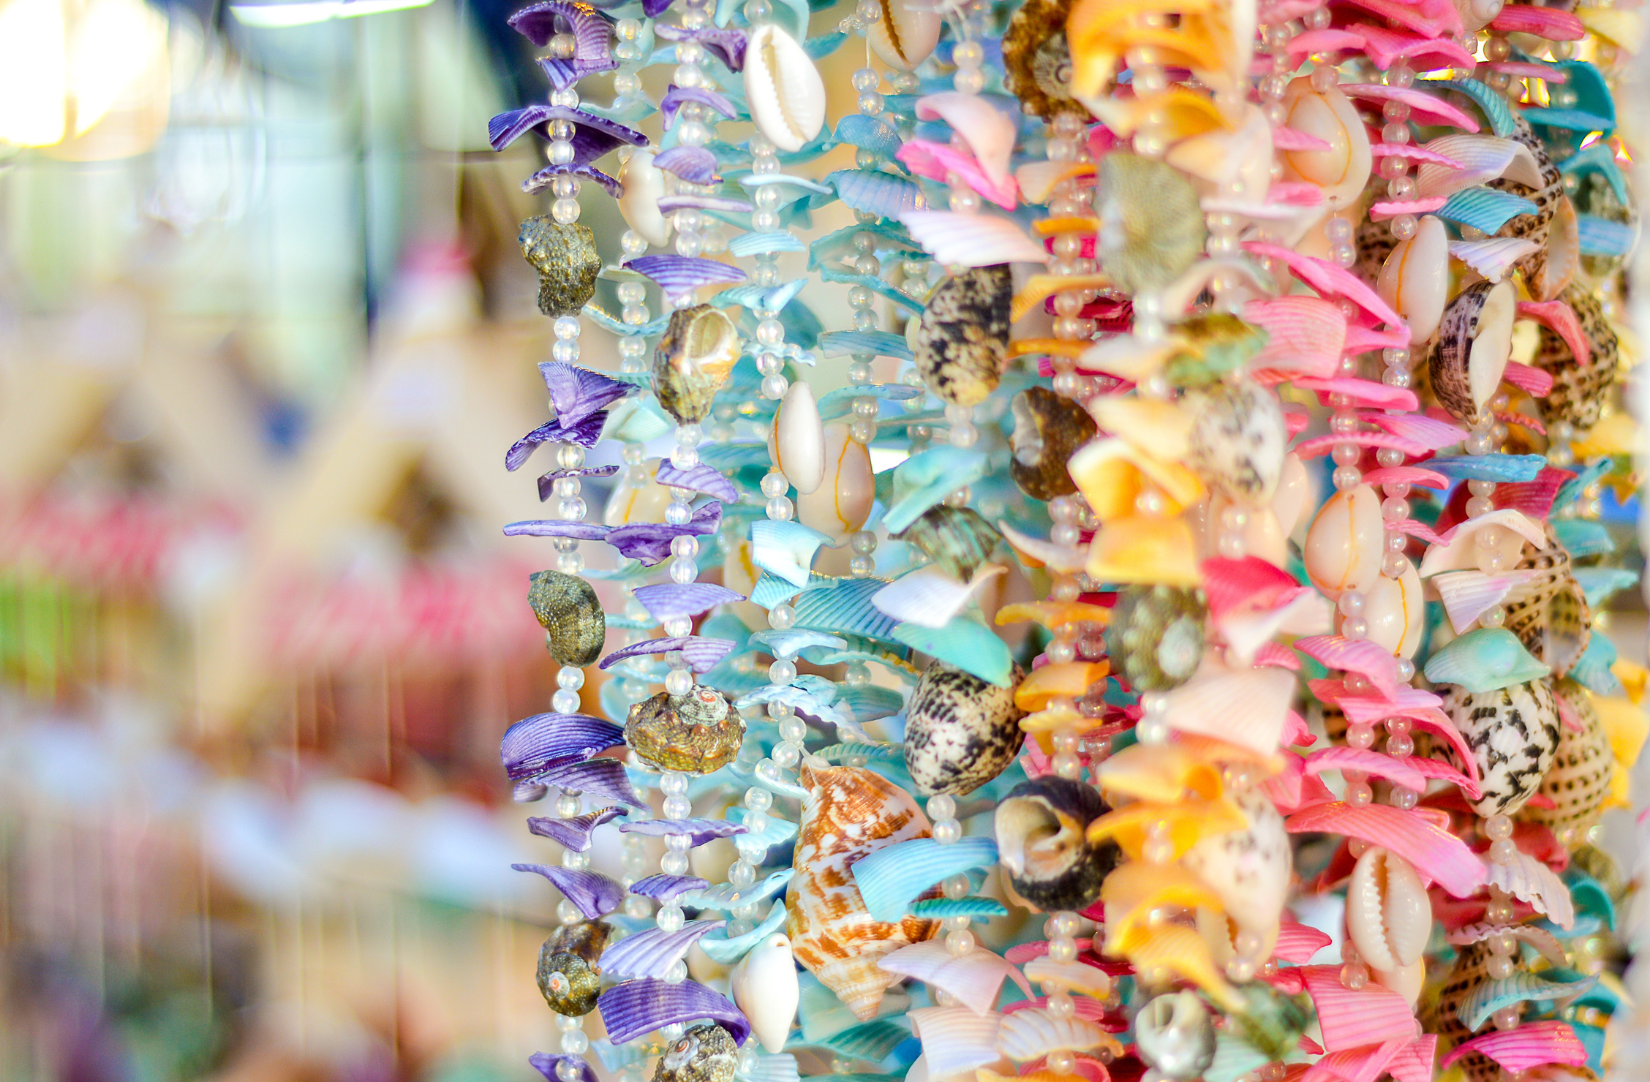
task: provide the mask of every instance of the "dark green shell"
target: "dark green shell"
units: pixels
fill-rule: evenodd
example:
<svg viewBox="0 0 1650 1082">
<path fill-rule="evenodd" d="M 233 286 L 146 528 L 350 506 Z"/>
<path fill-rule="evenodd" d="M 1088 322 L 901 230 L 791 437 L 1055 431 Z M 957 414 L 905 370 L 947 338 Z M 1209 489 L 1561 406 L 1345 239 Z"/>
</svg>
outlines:
<svg viewBox="0 0 1650 1082">
<path fill-rule="evenodd" d="M 652 1082 L 732 1082 L 739 1057 L 739 1051 L 735 1040 L 727 1030 L 713 1022 L 692 1027 L 666 1049 L 656 1065 Z"/>
<path fill-rule="evenodd" d="M 894 538 L 910 542 L 938 568 L 959 582 L 969 582 L 975 570 L 988 559 L 1002 540 L 1001 534 L 979 513 L 969 508 L 958 508 L 940 505 L 925 512 Z"/>
<path fill-rule="evenodd" d="M 1142 691 L 1165 691 L 1181 685 L 1193 675 L 1202 657 L 1207 606 L 1202 590 L 1139 585 L 1121 590 L 1104 635 L 1108 654 L 1115 669 L 1123 674 L 1133 688 Z"/>
<path fill-rule="evenodd" d="M 700 685 L 683 697 L 661 692 L 632 706 L 625 725 L 625 739 L 634 756 L 652 769 L 705 775 L 731 763 L 738 754 L 746 728 L 732 701 L 713 689 Z"/>
<path fill-rule="evenodd" d="M 531 574 L 528 599 L 536 617 L 546 632 L 546 643 L 551 656 L 563 665 L 583 668 L 596 662 L 604 648 L 606 629 L 603 608 L 591 584 L 580 578 L 552 570 L 545 570 Z"/>
<path fill-rule="evenodd" d="M 523 222 L 518 239 L 525 257 L 541 277 L 538 304 L 541 312 L 547 316 L 577 315 L 594 295 L 597 278 L 602 266 L 593 232 L 582 223 L 560 224 L 547 217 L 537 216 Z"/>
<path fill-rule="evenodd" d="M 681 424 L 699 423 L 709 416 L 716 393 L 727 382 L 741 349 L 738 331 L 725 313 L 709 305 L 699 305 L 674 311 L 655 349 L 652 376 L 653 387 L 662 408 Z"/>
<path fill-rule="evenodd" d="M 601 989 L 601 972 L 598 962 L 607 944 L 612 929 L 607 923 L 596 921 L 565 925 L 556 929 L 540 948 L 536 975 L 538 986 L 548 1005 L 559 1014 L 574 1017 L 584 1016 L 594 1008 Z"/>
</svg>

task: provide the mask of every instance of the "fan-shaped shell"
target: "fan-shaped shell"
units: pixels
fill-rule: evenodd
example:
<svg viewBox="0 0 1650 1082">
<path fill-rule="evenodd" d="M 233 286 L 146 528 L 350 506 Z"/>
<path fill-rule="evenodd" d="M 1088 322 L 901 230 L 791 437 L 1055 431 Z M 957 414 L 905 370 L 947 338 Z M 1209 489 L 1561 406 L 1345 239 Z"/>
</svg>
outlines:
<svg viewBox="0 0 1650 1082">
<path fill-rule="evenodd" d="M 1431 903 L 1421 879 L 1408 862 L 1381 847 L 1371 847 L 1357 861 L 1347 891 L 1347 929 L 1360 955 L 1371 967 L 1387 972 L 1411 965 L 1420 959 L 1432 926 Z"/>
<path fill-rule="evenodd" d="M 823 82 L 808 52 L 791 35 L 774 23 L 765 23 L 751 31 L 748 38 L 744 71 L 744 87 L 751 118 L 763 135 L 783 151 L 798 152 L 820 133 L 826 118 L 826 94 Z"/>
</svg>

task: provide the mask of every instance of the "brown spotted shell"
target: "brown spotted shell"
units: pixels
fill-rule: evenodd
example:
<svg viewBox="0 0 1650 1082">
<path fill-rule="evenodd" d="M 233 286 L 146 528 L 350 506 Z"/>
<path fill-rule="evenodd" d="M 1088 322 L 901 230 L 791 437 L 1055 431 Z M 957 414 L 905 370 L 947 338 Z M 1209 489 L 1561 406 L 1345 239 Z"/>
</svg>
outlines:
<svg viewBox="0 0 1650 1082">
<path fill-rule="evenodd" d="M 928 388 L 946 403 L 972 407 L 987 398 L 1000 382 L 1009 336 L 1012 293 L 1011 273 L 1007 264 L 966 270 L 939 283 L 923 311 L 913 343 L 914 363 Z"/>
<path fill-rule="evenodd" d="M 1516 263 L 1530 293 L 1538 300 L 1547 300 L 1557 296 L 1569 283 L 1579 258 L 1576 215 L 1564 190 L 1563 176 L 1551 160 L 1544 145 L 1526 120 L 1514 112 L 1516 129 L 1510 137 L 1529 148 L 1540 169 L 1542 184 L 1538 189 L 1507 178 L 1490 181 L 1487 186 L 1527 199 L 1536 205 L 1536 213 L 1516 215 L 1503 225 L 1495 236 L 1527 239 L 1537 244 L 1537 249 Z"/>
<path fill-rule="evenodd" d="M 1480 281 L 1462 290 L 1446 307 L 1428 354 L 1427 369 L 1430 387 L 1439 404 L 1452 415 L 1469 424 L 1479 419 L 1481 410 L 1479 399 L 1487 399 L 1488 395 L 1475 396 L 1472 384 L 1474 347 L 1480 333 L 1487 330 L 1486 318 L 1501 320 L 1500 305 L 1511 307 L 1510 285 Z"/>
<path fill-rule="evenodd" d="M 1016 395 L 1010 404 L 1014 425 L 1010 442 L 1013 455 L 1010 466 L 1011 477 L 1021 490 L 1034 500 L 1045 502 L 1075 492 L 1077 487 L 1066 466 L 1073 454 L 1096 435 L 1097 425 L 1087 410 L 1074 400 L 1042 387 L 1032 387 Z"/>
<path fill-rule="evenodd" d="M 1598 422 L 1602 408 L 1616 381 L 1620 366 L 1619 339 L 1603 311 L 1595 291 L 1572 285 L 1560 298 L 1570 305 L 1587 340 L 1591 354 L 1587 366 L 1578 364 L 1569 347 L 1559 335 L 1543 326 L 1532 364 L 1553 376 L 1553 389 L 1542 401 L 1542 412 L 1549 425 L 1557 421 L 1566 421 L 1578 429 L 1589 429 Z"/>
<path fill-rule="evenodd" d="M 1018 724 L 1025 713 L 1014 704 L 1014 689 L 1024 678 L 1024 670 L 1014 665 L 1010 687 L 999 687 L 954 666 L 936 660 L 925 669 L 908 701 L 903 759 L 919 794 L 964 796 L 994 779 L 1012 764 L 1025 738 Z"/>
<path fill-rule="evenodd" d="M 1552 807 L 1526 806 L 1520 814 L 1521 818 L 1547 826 L 1567 847 L 1584 837 L 1589 829 L 1597 823 L 1610 793 L 1615 764 L 1612 750 L 1598 714 L 1586 689 L 1567 679 L 1555 685 L 1555 693 L 1563 711 L 1579 728 L 1563 725 L 1553 763 L 1544 776 L 1538 792 L 1551 801 Z"/>
<path fill-rule="evenodd" d="M 1012 16 L 1002 39 L 1002 50 L 1006 85 L 1019 101 L 1023 112 L 1049 120 L 1062 111 L 1086 119 L 1089 112 L 1071 94 L 1072 59 L 1066 31 L 1071 0 L 1028 0 Z"/>
<path fill-rule="evenodd" d="M 630 707 L 624 730 L 625 741 L 636 758 L 653 769 L 705 775 L 731 763 L 739 752 L 746 726 L 731 701 L 715 689 L 700 685 L 685 695 L 675 696 L 663 691 Z"/>
<path fill-rule="evenodd" d="M 537 304 L 545 316 L 577 315 L 594 295 L 597 278 L 602 265 L 591 228 L 581 223 L 561 224 L 548 217 L 538 216 L 523 221 L 518 238 L 524 256 L 541 277 Z"/>
<path fill-rule="evenodd" d="M 1539 787 L 1557 752 L 1561 726 L 1551 680 L 1546 678 L 1475 694 L 1452 684 L 1442 704 L 1473 754 L 1481 779 L 1482 797 L 1472 804 L 1478 815 L 1511 814 L 1522 808 Z"/>
<path fill-rule="evenodd" d="M 674 311 L 654 353 L 652 384 L 661 406 L 680 423 L 691 424 L 701 422 L 709 415 L 715 394 L 726 382 L 740 354 L 741 344 L 737 329 L 725 313 L 709 305 L 699 305 Z"/>
<path fill-rule="evenodd" d="M 539 988 L 548 1005 L 559 1014 L 572 1017 L 584 1016 L 594 1009 L 602 985 L 599 961 L 611 933 L 611 926 L 601 921 L 586 921 L 559 927 L 546 939 L 539 953 L 536 976 Z"/>
<path fill-rule="evenodd" d="M 1460 1008 L 1478 989 L 1489 982 L 1488 964 L 1491 953 L 1486 943 L 1480 942 L 1462 947 L 1435 1000 L 1423 1007 L 1420 1018 L 1425 1032 L 1435 1033 L 1440 1037 L 1441 1047 L 1459 1044 L 1473 1035 L 1459 1018 Z M 1502 1072 L 1494 1061 L 1479 1053 L 1469 1051 L 1457 1064 L 1471 1082 L 1498 1082 Z"/>
<path fill-rule="evenodd" d="M 581 668 L 595 663 L 604 648 L 606 628 L 603 608 L 591 584 L 584 579 L 552 570 L 544 570 L 531 574 L 528 600 L 537 619 L 546 632 L 546 643 L 551 656 L 563 665 Z"/>
<path fill-rule="evenodd" d="M 1210 488 L 1236 501 L 1261 505 L 1271 498 L 1281 477 L 1290 434 L 1277 395 L 1256 383 L 1246 381 L 1234 383 L 1220 382 L 1186 393 L 1182 403 L 1193 417 L 1189 465 Z"/>
<path fill-rule="evenodd" d="M 738 1046 L 733 1036 L 719 1024 L 707 1023 L 692 1027 L 667 1047 L 656 1064 L 652 1082 L 733 1082 L 739 1056 Z"/>
<path fill-rule="evenodd" d="M 1573 575 L 1570 557 L 1549 523 L 1544 546 L 1529 552 L 1518 565 L 1519 570 L 1536 572 L 1535 577 L 1513 589 L 1504 601 L 1506 629 L 1513 632 L 1533 655 L 1550 667 L 1555 678 L 1567 675 L 1586 650 L 1591 634 L 1591 613 L 1583 590 Z"/>
</svg>

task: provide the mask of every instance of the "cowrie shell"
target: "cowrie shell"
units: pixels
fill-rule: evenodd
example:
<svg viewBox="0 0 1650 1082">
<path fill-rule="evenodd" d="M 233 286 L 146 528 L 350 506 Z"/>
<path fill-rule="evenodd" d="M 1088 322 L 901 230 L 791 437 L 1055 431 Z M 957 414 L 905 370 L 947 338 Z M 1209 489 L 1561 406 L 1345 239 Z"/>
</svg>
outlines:
<svg viewBox="0 0 1650 1082">
<path fill-rule="evenodd" d="M 774 934 L 762 940 L 740 961 L 730 975 L 730 988 L 735 1002 L 751 1023 L 753 1033 L 768 1052 L 776 1055 L 783 1047 L 796 1015 L 801 992 L 790 941 L 784 934 Z"/>
<path fill-rule="evenodd" d="M 1419 220 L 1415 234 L 1397 244 L 1383 265 L 1377 280 L 1377 291 L 1408 323 L 1412 345 L 1423 343 L 1437 330 L 1449 292 L 1449 238 L 1441 220 L 1428 214 Z"/>
<path fill-rule="evenodd" d="M 652 149 L 640 148 L 634 150 L 621 166 L 616 177 L 623 189 L 618 204 L 621 215 L 632 230 L 656 247 L 668 243 L 671 233 L 670 223 L 658 208 L 658 199 L 666 194 L 663 171 L 653 165 L 655 154 Z"/>
<path fill-rule="evenodd" d="M 1421 958 L 1431 928 L 1432 914 L 1429 898 L 1417 872 L 1402 858 L 1381 847 L 1371 847 L 1357 861 L 1348 887 L 1346 918 L 1348 932 L 1359 953 L 1372 968 L 1385 972 L 1410 966 Z"/>
<path fill-rule="evenodd" d="M 749 35 L 744 72 L 744 87 L 752 120 L 763 135 L 782 151 L 798 151 L 815 138 L 823 127 L 826 115 L 826 92 L 817 68 L 801 44 L 778 26 L 770 23 L 757 28 Z"/>
<path fill-rule="evenodd" d="M 869 26 L 869 40 L 873 53 L 896 70 L 912 71 L 931 55 L 937 45 L 944 22 L 938 12 L 930 7 L 922 9 L 913 6 L 913 0 L 880 0 L 882 16 Z"/>
<path fill-rule="evenodd" d="M 769 449 L 771 459 L 801 495 L 811 494 L 819 488 L 825 476 L 825 435 L 819 411 L 810 386 L 806 382 L 798 381 L 790 386 L 776 411 L 770 434 Z"/>
</svg>

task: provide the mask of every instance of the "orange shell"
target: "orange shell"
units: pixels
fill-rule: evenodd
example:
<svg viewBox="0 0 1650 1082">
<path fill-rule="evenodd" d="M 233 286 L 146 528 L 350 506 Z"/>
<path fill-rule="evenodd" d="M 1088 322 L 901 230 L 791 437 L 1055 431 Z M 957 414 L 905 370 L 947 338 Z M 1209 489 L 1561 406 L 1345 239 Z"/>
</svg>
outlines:
<svg viewBox="0 0 1650 1082">
<path fill-rule="evenodd" d="M 1089 503 L 1095 516 L 1104 523 L 1134 515 L 1137 499 L 1149 484 L 1161 488 L 1168 502 L 1168 513 L 1177 514 L 1205 496 L 1204 486 L 1192 471 L 1176 462 L 1161 459 L 1128 440 L 1112 437 L 1091 442 L 1080 449 L 1068 462 L 1068 472 Z"/>
<path fill-rule="evenodd" d="M 1172 847 L 1172 858 L 1177 859 L 1202 840 L 1247 828 L 1248 817 L 1228 799 L 1221 797 L 1213 800 L 1194 799 L 1171 802 L 1140 801 L 1113 811 L 1092 821 L 1087 828 L 1087 839 L 1092 846 L 1112 838 L 1130 858 L 1139 859 L 1154 824 L 1162 826 Z"/>
<path fill-rule="evenodd" d="M 1098 719 L 1090 718 L 1073 709 L 1050 708 L 1026 715 L 1018 722 L 1021 731 L 1035 738 L 1044 754 L 1053 754 L 1051 735 L 1061 731 L 1085 732 L 1098 726 Z"/>
<path fill-rule="evenodd" d="M 1065 602 L 1054 600 L 1042 600 L 1031 602 L 1018 602 L 1003 606 L 995 615 L 995 622 L 998 626 L 1019 622 L 1032 621 L 1051 629 L 1078 622 L 1108 623 L 1110 618 L 1110 610 L 1102 606 L 1080 602 Z"/>
<path fill-rule="evenodd" d="M 1069 340 L 1047 337 L 1035 337 L 1013 340 L 1008 344 L 1006 355 L 1009 359 L 1025 355 L 1042 354 L 1057 356 L 1078 357 L 1092 344 L 1083 340 Z"/>
<path fill-rule="evenodd" d="M 1227 1011 L 1240 1012 L 1246 1010 L 1246 1002 L 1215 968 L 1208 945 L 1195 929 L 1180 924 L 1161 924 L 1152 927 L 1149 933 L 1139 937 L 1125 952 L 1138 971 L 1165 970 L 1197 985 Z"/>
<path fill-rule="evenodd" d="M 1014 701 L 1017 707 L 1028 712 L 1041 711 L 1054 697 L 1065 696 L 1075 699 L 1084 695 L 1093 684 L 1105 678 L 1110 672 L 1108 661 L 1082 662 L 1073 661 L 1047 664 L 1032 671 L 1015 689 Z"/>
<path fill-rule="evenodd" d="M 1177 864 L 1156 864 L 1138 860 L 1124 863 L 1107 876 L 1102 886 L 1101 899 L 1105 907 L 1105 953 L 1114 955 L 1126 951 L 1143 937 L 1150 936 L 1154 928 L 1151 919 L 1153 911 L 1166 907 L 1190 910 L 1201 908 L 1222 910 L 1220 898 L 1196 876 Z"/>
<path fill-rule="evenodd" d="M 1107 524 L 1094 538 L 1085 570 L 1094 578 L 1102 582 L 1123 584 L 1144 583 L 1190 588 L 1200 585 L 1202 580 L 1196 554 L 1196 543 L 1190 526 L 1183 517 L 1165 518 L 1135 514 Z"/>
<path fill-rule="evenodd" d="M 1220 770 L 1193 750 L 1179 744 L 1146 745 L 1137 743 L 1111 756 L 1097 770 L 1097 779 L 1103 791 L 1140 800 L 1169 803 L 1191 796 L 1213 801 L 1224 794 Z"/>
<path fill-rule="evenodd" d="M 1111 285 L 1110 279 L 1103 275 L 1062 276 L 1049 274 L 1033 274 L 1027 278 L 1011 303 L 1011 321 L 1016 322 L 1039 306 L 1049 297 L 1060 291 L 1078 289 L 1101 289 Z M 1093 218 L 1049 219 L 1048 222 L 1063 222 L 1086 223 L 1087 232 L 1093 232 L 1097 224 Z M 1038 226 L 1040 231 L 1046 223 L 1039 222 Z"/>
</svg>

